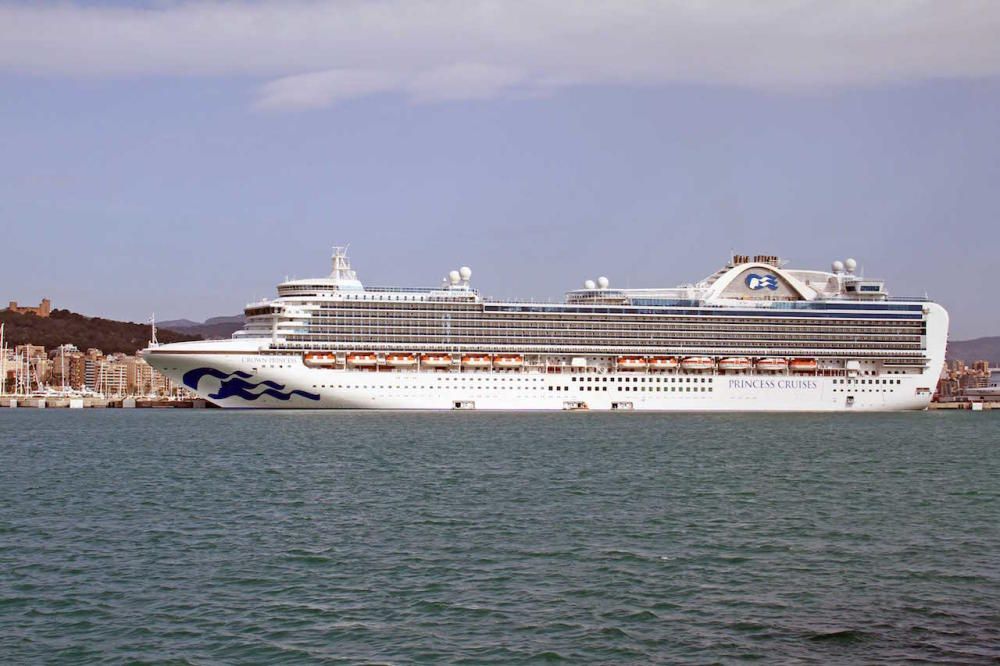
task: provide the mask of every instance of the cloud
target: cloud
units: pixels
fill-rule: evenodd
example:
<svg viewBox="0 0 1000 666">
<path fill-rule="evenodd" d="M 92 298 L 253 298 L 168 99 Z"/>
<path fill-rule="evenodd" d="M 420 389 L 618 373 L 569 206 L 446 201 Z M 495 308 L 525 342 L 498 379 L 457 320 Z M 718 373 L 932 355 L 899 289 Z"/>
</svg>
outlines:
<svg viewBox="0 0 1000 666">
<path fill-rule="evenodd" d="M 262 109 L 298 109 L 321 108 L 342 100 L 391 90 L 398 84 L 398 77 L 389 72 L 384 72 L 357 70 L 328 70 L 284 77 L 267 83 L 260 88 L 255 107 Z"/>
<path fill-rule="evenodd" d="M 414 99 L 427 102 L 468 99 L 482 99 L 494 97 L 510 89 L 523 80 L 522 73 L 513 68 L 476 63 L 459 63 L 435 68 L 420 73 L 407 83 L 406 89 Z"/>
<path fill-rule="evenodd" d="M 515 94 L 535 94 L 575 85 L 657 86 L 677 82 L 784 90 L 870 85 L 942 78 L 994 77 L 1000 73 L 1000 2 L 963 0 L 768 0 L 732 0 L 713 2 L 691 0 L 384 0 L 191 2 L 182 0 L 137 7 L 26 3 L 0 6 L 0 70 L 24 75 L 110 77 L 174 76 L 247 77 L 256 85 L 256 106 L 263 109 L 308 109 L 378 93 L 398 93 L 418 102 L 487 98 Z"/>
</svg>

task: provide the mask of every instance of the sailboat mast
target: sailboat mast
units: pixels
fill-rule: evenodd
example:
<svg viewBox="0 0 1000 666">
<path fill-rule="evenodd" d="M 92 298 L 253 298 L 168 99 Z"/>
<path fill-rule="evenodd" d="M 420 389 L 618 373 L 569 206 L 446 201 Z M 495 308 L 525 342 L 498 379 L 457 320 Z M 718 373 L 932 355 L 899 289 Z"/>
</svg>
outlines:
<svg viewBox="0 0 1000 666">
<path fill-rule="evenodd" d="M 6 351 L 4 335 L 5 323 L 0 323 L 0 396 L 6 395 Z"/>
</svg>

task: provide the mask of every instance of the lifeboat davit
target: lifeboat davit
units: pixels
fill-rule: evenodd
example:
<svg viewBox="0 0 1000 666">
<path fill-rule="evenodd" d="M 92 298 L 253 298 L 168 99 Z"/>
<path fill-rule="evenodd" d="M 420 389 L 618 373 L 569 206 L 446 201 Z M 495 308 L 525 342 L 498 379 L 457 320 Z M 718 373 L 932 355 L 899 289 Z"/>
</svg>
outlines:
<svg viewBox="0 0 1000 666">
<path fill-rule="evenodd" d="M 436 367 L 434 368 L 450 367 L 453 363 L 451 356 L 446 354 L 425 354 L 421 356 L 421 364 L 427 367 Z"/>
<path fill-rule="evenodd" d="M 515 354 L 505 354 L 501 355 L 497 355 L 493 357 L 493 366 L 499 368 L 513 368 L 522 366 L 524 362 L 523 356 Z"/>
<path fill-rule="evenodd" d="M 647 368 L 647 362 L 645 358 L 640 356 L 624 356 L 617 359 L 617 368 L 625 370 L 639 370 Z"/>
<path fill-rule="evenodd" d="M 788 366 L 788 361 L 783 358 L 763 358 L 757 362 L 756 366 L 759 371 L 768 372 L 778 372 L 786 370 Z"/>
<path fill-rule="evenodd" d="M 799 372 L 815 371 L 818 367 L 818 363 L 816 359 L 799 358 L 791 360 L 789 366 L 792 371 Z"/>
<path fill-rule="evenodd" d="M 374 353 L 351 353 L 347 355 L 347 364 L 356 367 L 368 367 L 377 365 L 377 355 Z"/>
<path fill-rule="evenodd" d="M 304 356 L 304 364 L 309 367 L 326 367 L 336 365 L 336 355 L 331 352 L 307 352 Z"/>
<path fill-rule="evenodd" d="M 648 360 L 648 368 L 655 370 L 664 370 L 675 369 L 680 366 L 678 359 L 674 357 L 653 357 Z"/>
<path fill-rule="evenodd" d="M 462 357 L 461 362 L 463 366 L 474 368 L 488 368 L 491 364 L 491 356 L 484 354 L 469 354 Z"/>
<path fill-rule="evenodd" d="M 710 370 L 715 366 L 713 359 L 706 357 L 687 357 L 681 362 L 681 366 L 684 370 L 693 371 L 703 371 Z"/>
<path fill-rule="evenodd" d="M 718 368 L 725 371 L 745 371 L 751 369 L 751 362 L 748 358 L 738 357 L 733 358 L 724 358 L 719 361 Z"/>
<path fill-rule="evenodd" d="M 406 367 L 416 365 L 416 358 L 414 354 L 408 353 L 391 353 L 386 355 L 386 364 L 390 366 L 399 367 Z"/>
</svg>

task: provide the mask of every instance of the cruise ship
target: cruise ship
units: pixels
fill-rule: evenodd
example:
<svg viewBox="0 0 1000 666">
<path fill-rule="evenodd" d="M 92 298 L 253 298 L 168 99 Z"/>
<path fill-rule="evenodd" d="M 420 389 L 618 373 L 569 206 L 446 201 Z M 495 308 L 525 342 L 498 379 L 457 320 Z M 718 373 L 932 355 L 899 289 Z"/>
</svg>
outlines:
<svg viewBox="0 0 1000 666">
<path fill-rule="evenodd" d="M 724 267 L 699 282 L 672 288 L 615 288 L 605 276 L 586 281 L 557 304 L 485 298 L 472 286 L 469 267 L 451 271 L 439 287 L 368 287 L 360 281 L 343 248 L 334 248 L 331 273 L 327 277 L 285 281 L 277 286 L 277 296 L 247 305 L 245 328 L 226 340 L 152 345 L 141 353 L 153 367 L 202 397 L 225 408 L 640 411 L 884 411 L 926 409 L 944 363 L 949 318 L 944 308 L 926 299 L 889 297 L 883 281 L 861 277 L 854 259 L 833 262 L 831 271 L 791 269 L 774 255 L 733 255 Z"/>
</svg>

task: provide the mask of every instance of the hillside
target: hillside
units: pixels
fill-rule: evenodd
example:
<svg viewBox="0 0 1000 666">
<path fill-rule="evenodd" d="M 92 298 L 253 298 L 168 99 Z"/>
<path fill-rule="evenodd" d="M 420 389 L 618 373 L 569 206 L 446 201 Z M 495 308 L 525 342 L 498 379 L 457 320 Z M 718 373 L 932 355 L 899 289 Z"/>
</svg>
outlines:
<svg viewBox="0 0 1000 666">
<path fill-rule="evenodd" d="M 947 360 L 962 360 L 967 363 L 971 363 L 977 360 L 988 360 L 993 367 L 1000 366 L 1000 337 L 984 337 L 971 340 L 961 341 L 949 341 L 947 355 Z"/>
<path fill-rule="evenodd" d="M 55 309 L 48 318 L 41 318 L 31 314 L 19 314 L 0 310 L 0 321 L 5 324 L 5 342 L 10 346 L 29 343 L 43 346 L 48 350 L 69 342 L 82 350 L 89 348 L 98 348 L 107 353 L 121 352 L 132 354 L 146 346 L 150 337 L 150 325 L 110 320 L 97 317 L 88 317 L 65 310 Z M 188 332 L 181 333 L 158 328 L 158 340 L 163 343 L 200 339 L 199 335 Z"/>
<path fill-rule="evenodd" d="M 236 331 L 243 327 L 244 318 L 241 314 L 233 316 L 222 316 L 209 318 L 205 322 L 200 323 L 185 319 L 164 321 L 159 325 L 170 330 L 191 335 L 198 335 L 205 339 L 216 339 L 229 338 Z"/>
</svg>

